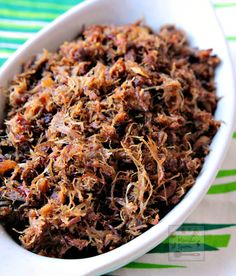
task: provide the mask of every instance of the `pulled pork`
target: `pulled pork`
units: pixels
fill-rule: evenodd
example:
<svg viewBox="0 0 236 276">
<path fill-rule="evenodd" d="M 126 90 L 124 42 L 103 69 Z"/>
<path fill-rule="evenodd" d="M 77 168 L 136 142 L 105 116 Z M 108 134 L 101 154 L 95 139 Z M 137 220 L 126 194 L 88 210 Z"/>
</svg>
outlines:
<svg viewBox="0 0 236 276">
<path fill-rule="evenodd" d="M 23 66 L 22 72 L 16 76 L 7 89 L 8 102 L 6 119 L 1 131 L 0 150 L 0 218 L 6 228 L 25 248 L 41 255 L 64 258 L 89 256 L 109 251 L 136 237 L 158 222 L 169 210 L 175 206 L 194 183 L 202 167 L 205 158 L 209 151 L 209 145 L 220 124 L 213 117 L 217 102 L 215 92 L 214 73 L 219 61 L 218 57 L 211 54 L 212 50 L 200 50 L 190 47 L 183 32 L 170 25 L 162 27 L 157 34 L 149 28 L 138 23 L 133 25 L 117 26 L 104 26 L 96 25 L 85 28 L 75 41 L 63 43 L 57 52 L 49 52 L 45 50 Z"/>
</svg>

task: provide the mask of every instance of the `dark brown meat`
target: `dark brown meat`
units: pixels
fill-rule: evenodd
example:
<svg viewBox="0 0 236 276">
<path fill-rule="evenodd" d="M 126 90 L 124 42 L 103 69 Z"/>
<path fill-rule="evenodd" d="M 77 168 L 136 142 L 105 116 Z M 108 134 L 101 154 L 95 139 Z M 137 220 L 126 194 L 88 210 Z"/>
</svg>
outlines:
<svg viewBox="0 0 236 276">
<path fill-rule="evenodd" d="M 45 51 L 24 65 L 22 73 L 17 75 L 8 87 L 9 101 L 5 123 L 1 131 L 0 150 L 0 218 L 10 232 L 18 237 L 24 247 L 38 254 L 55 257 L 76 257 L 102 253 L 113 249 L 131 240 L 158 222 L 183 196 L 194 183 L 197 176 L 209 151 L 209 145 L 220 124 L 213 117 L 217 102 L 215 92 L 214 75 L 219 59 L 211 54 L 211 50 L 198 50 L 190 47 L 183 32 L 178 30 L 173 26 L 163 26 L 157 35 L 141 24 L 120 26 L 88 26 L 77 39 L 71 42 L 65 42 L 55 54 Z M 15 235 L 12 228 L 19 231 Z"/>
</svg>

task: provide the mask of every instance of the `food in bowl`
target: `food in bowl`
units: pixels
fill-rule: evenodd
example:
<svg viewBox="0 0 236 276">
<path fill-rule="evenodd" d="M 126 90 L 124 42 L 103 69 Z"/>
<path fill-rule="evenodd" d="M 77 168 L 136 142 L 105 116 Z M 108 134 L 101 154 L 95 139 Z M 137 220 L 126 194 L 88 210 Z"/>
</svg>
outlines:
<svg viewBox="0 0 236 276">
<path fill-rule="evenodd" d="M 194 183 L 209 151 L 209 145 L 220 125 L 213 117 L 217 102 L 215 91 L 214 74 L 219 61 L 218 57 L 211 54 L 211 50 L 199 50 L 190 47 L 183 32 L 170 25 L 163 26 L 157 34 L 147 27 L 137 23 L 123 26 L 97 25 L 86 27 L 74 41 L 63 43 L 57 52 L 44 51 L 25 63 L 20 74 L 16 75 L 6 91 L 9 101 L 6 110 L 6 120 L 2 128 L 0 146 L 1 150 L 0 173 L 1 180 L 0 195 L 0 217 L 8 232 L 27 249 L 44 256 L 64 258 L 84 257 L 103 253 L 111 250 L 133 239 L 154 225 L 179 202 Z"/>
</svg>

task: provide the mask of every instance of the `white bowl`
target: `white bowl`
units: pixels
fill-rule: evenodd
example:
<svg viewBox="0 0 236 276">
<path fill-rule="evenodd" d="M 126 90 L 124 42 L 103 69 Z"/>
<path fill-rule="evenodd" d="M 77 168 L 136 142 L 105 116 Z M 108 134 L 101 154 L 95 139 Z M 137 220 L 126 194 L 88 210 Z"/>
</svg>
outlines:
<svg viewBox="0 0 236 276">
<path fill-rule="evenodd" d="M 218 102 L 215 118 L 223 122 L 211 145 L 211 151 L 195 184 L 179 204 L 161 220 L 159 224 L 153 227 L 140 236 L 124 245 L 110 252 L 90 258 L 70 260 L 42 257 L 27 251 L 15 243 L 0 226 L 0 272 L 1 276 L 10 275 L 30 275 L 39 276 L 43 275 L 72 276 L 101 274 L 118 268 L 146 253 L 166 238 L 170 233 L 169 229 L 173 230 L 183 223 L 205 195 L 219 168 L 230 142 L 234 121 L 236 104 L 232 69 L 227 46 L 213 10 L 209 2 L 205 0 L 192 1 L 186 0 L 147 0 L 143 1 L 131 0 L 94 0 L 85 2 L 70 10 L 41 31 L 32 39 L 23 45 L 2 67 L 0 71 L 0 85 L 5 86 L 20 69 L 22 63 L 34 54 L 40 52 L 44 48 L 55 50 L 63 41 L 72 39 L 77 35 L 83 24 L 87 25 L 95 23 L 119 24 L 130 23 L 143 18 L 145 22 L 155 30 L 165 23 L 173 23 L 187 32 L 192 46 L 197 46 L 202 49 L 213 48 L 215 53 L 223 60 L 217 72 L 216 80 L 217 84 L 217 95 L 223 98 Z M 4 100 L 1 96 L 0 102 L 3 111 Z"/>
</svg>

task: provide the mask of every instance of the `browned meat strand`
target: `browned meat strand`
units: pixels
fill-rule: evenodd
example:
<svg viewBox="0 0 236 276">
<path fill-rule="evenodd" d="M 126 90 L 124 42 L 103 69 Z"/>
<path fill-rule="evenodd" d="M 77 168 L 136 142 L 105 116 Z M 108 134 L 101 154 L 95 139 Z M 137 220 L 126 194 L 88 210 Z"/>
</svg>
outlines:
<svg viewBox="0 0 236 276">
<path fill-rule="evenodd" d="M 183 32 L 172 26 L 163 26 L 156 35 L 150 28 L 138 24 L 119 26 L 92 26 L 85 28 L 78 38 L 71 42 L 65 42 L 56 53 L 45 50 L 23 66 L 22 73 L 18 74 L 10 84 L 6 91 L 9 98 L 6 119 L 1 131 L 0 150 L 0 219 L 11 234 L 19 240 L 25 248 L 41 255 L 56 257 L 77 257 L 98 254 L 114 249 L 139 235 L 158 222 L 183 196 L 194 183 L 197 176 L 209 151 L 209 145 L 220 124 L 213 117 L 217 102 L 215 92 L 214 75 L 219 59 L 208 50 L 200 50 L 190 47 Z"/>
</svg>

